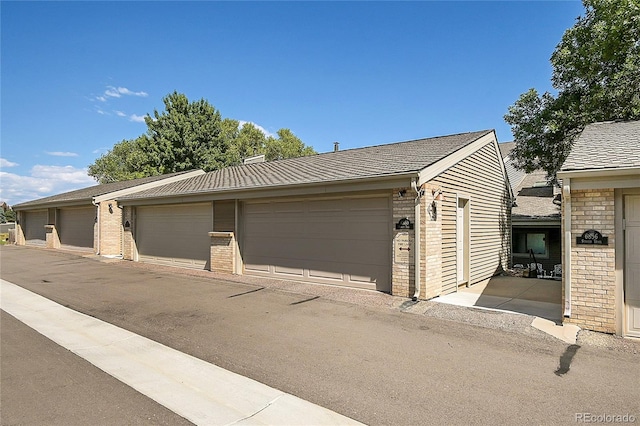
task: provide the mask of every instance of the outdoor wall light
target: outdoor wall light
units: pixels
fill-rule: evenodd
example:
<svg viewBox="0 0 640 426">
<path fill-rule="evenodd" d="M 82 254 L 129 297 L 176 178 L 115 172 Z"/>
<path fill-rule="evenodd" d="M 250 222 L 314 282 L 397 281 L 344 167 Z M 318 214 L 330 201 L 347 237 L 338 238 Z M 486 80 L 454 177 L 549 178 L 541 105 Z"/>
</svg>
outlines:
<svg viewBox="0 0 640 426">
<path fill-rule="evenodd" d="M 398 192 L 398 197 L 400 198 L 404 197 L 407 191 L 403 189 Z"/>
<path fill-rule="evenodd" d="M 111 203 L 109 203 L 108 206 L 109 213 L 113 213 L 113 208 Z"/>
</svg>

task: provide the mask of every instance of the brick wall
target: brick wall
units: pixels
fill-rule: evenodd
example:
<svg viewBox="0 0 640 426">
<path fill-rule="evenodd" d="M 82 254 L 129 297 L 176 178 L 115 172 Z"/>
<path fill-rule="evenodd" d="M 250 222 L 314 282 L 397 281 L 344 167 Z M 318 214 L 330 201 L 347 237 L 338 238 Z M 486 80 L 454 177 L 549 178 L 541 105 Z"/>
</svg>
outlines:
<svg viewBox="0 0 640 426">
<path fill-rule="evenodd" d="M 413 258 L 414 240 L 414 230 L 396 230 L 394 225 L 404 218 L 408 218 L 411 222 L 415 224 L 415 217 L 414 202 L 416 194 L 411 188 L 397 188 L 393 190 L 392 207 L 393 222 L 394 226 L 393 233 L 393 240 L 391 250 L 393 254 L 395 251 L 394 247 L 396 239 L 400 233 L 407 233 L 409 237 L 409 243 L 412 250 L 410 253 L 408 262 L 398 262 L 396 258 L 392 258 L 392 294 L 397 296 L 406 297 L 412 297 L 415 291 L 414 280 L 414 262 Z M 404 195 L 401 196 L 402 191 L 404 191 Z"/>
<path fill-rule="evenodd" d="M 54 249 L 60 248 L 61 244 L 58 232 L 55 225 L 45 225 L 46 237 L 46 247 Z"/>
<path fill-rule="evenodd" d="M 99 246 L 96 250 L 102 255 L 118 255 L 122 254 L 122 249 L 123 231 L 122 227 L 123 219 L 123 209 L 117 207 L 117 203 L 113 200 L 100 202 L 99 211 L 100 224 L 98 228 L 100 235 L 95 241 L 99 241 Z M 109 207 L 111 204 L 111 210 Z"/>
<path fill-rule="evenodd" d="M 421 298 L 430 299 L 440 295 L 442 290 L 442 278 L 443 274 L 442 255 L 442 202 L 433 200 L 433 191 L 439 188 L 434 185 L 424 184 L 425 194 L 421 201 L 421 275 L 422 279 Z"/>
<path fill-rule="evenodd" d="M 432 189 L 437 189 L 434 185 L 424 184 L 424 195 L 420 200 L 420 299 L 429 299 L 439 295 L 442 287 L 442 220 L 440 214 L 441 204 L 437 201 L 431 206 L 432 194 Z M 393 229 L 394 242 L 400 232 L 408 233 L 411 250 L 408 262 L 397 262 L 395 257 L 392 261 L 392 295 L 404 297 L 413 297 L 415 290 L 415 230 L 399 230 Z M 409 218 L 415 227 L 415 201 L 416 193 L 408 188 L 398 188 L 393 190 L 393 217 L 394 229 L 396 223 L 403 218 Z M 401 191 L 406 191 L 403 197 L 399 195 Z M 396 247 L 391 247 L 393 253 Z"/>
<path fill-rule="evenodd" d="M 211 240 L 210 263 L 210 270 L 215 272 L 234 273 L 235 271 L 235 258 L 236 240 L 233 232 L 210 232 Z"/>
<path fill-rule="evenodd" d="M 597 190 L 571 190 L 571 242 L 563 241 L 564 246 L 570 244 L 571 250 L 571 317 L 565 320 L 586 329 L 609 333 L 615 333 L 616 316 L 615 309 L 615 234 L 614 189 L 601 189 Z M 604 236 L 608 237 L 608 245 L 576 245 L 576 238 L 589 229 L 598 230 Z"/>
<path fill-rule="evenodd" d="M 19 210 L 16 214 L 16 218 L 15 237 L 15 245 L 25 245 L 26 243 L 24 232 L 22 227 L 22 223 L 24 223 L 25 217 L 25 213 Z"/>
<path fill-rule="evenodd" d="M 133 236 L 135 232 L 135 222 L 133 218 L 133 207 L 128 206 L 124 208 L 122 213 L 123 215 L 122 219 L 123 223 L 123 241 L 122 254 L 124 259 L 129 260 L 135 260 L 136 246 Z"/>
</svg>

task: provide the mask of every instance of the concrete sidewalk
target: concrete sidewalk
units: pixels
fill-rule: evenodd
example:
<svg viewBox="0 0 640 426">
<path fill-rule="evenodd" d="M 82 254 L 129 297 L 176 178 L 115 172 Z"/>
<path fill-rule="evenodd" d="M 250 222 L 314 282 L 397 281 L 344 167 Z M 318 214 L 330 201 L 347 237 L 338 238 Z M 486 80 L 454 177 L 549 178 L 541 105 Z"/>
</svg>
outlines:
<svg viewBox="0 0 640 426">
<path fill-rule="evenodd" d="M 561 283 L 555 280 L 533 279 L 505 276 L 496 276 L 484 282 L 468 287 L 461 287 L 458 292 L 432 299 L 435 302 L 452 305 L 534 316 L 531 326 L 570 344 L 575 344 L 580 327 L 569 324 L 563 324 L 562 320 L 561 293 Z"/>
<path fill-rule="evenodd" d="M 4 280 L 0 280 L 1 306 L 2 310 L 126 384 L 196 424 L 240 425 L 245 424 L 260 425 L 264 424 L 273 425 L 337 425 L 360 424 L 352 419 L 250 379 L 231 372 L 123 329 L 67 308 Z"/>
</svg>

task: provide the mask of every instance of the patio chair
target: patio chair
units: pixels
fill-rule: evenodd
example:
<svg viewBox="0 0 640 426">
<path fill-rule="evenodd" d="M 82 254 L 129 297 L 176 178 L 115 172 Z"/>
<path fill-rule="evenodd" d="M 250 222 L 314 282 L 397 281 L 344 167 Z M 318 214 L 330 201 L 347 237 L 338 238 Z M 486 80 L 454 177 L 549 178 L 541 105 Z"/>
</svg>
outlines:
<svg viewBox="0 0 640 426">
<path fill-rule="evenodd" d="M 561 278 L 562 276 L 562 264 L 555 264 L 554 267 L 552 274 L 553 277 L 556 278 Z"/>
</svg>

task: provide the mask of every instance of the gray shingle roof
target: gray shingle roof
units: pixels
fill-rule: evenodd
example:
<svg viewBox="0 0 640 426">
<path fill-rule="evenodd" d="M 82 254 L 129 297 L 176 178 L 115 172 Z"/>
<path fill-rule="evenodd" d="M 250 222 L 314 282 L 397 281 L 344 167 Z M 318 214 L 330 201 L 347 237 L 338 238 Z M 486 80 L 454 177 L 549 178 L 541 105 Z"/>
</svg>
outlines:
<svg viewBox="0 0 640 426">
<path fill-rule="evenodd" d="M 12 206 L 13 210 L 18 210 L 22 208 L 56 205 L 56 204 L 63 203 L 89 201 L 98 196 L 144 184 L 153 182 L 189 172 L 187 171 L 148 177 L 124 181 L 96 185 L 89 187 L 47 197 L 22 203 Z"/>
<path fill-rule="evenodd" d="M 628 122 L 603 122 L 587 125 L 575 142 L 569 155 L 562 166 L 561 171 L 566 171 L 600 169 L 612 169 L 624 167 L 640 167 L 640 121 L 630 121 Z"/>
<path fill-rule="evenodd" d="M 481 131 L 445 136 L 353 149 L 269 162 L 243 165 L 226 168 L 122 197 L 121 200 L 145 198 L 168 197 L 180 195 L 189 195 L 248 189 L 344 181 L 389 176 L 419 171 L 482 137 L 493 130 Z"/>
<path fill-rule="evenodd" d="M 504 142 L 499 144 L 499 148 L 501 153 L 502 158 L 504 158 L 508 156 L 515 147 L 516 143 L 514 142 Z"/>
<path fill-rule="evenodd" d="M 546 186 L 538 187 L 534 185 L 538 183 L 546 182 L 546 173 L 542 170 L 527 174 L 515 190 L 517 206 L 512 208 L 512 219 L 514 223 L 520 220 L 524 220 L 541 219 L 545 220 L 554 219 L 560 220 L 560 205 L 553 203 L 553 199 L 559 192 L 559 188 L 552 186 Z"/>
</svg>

